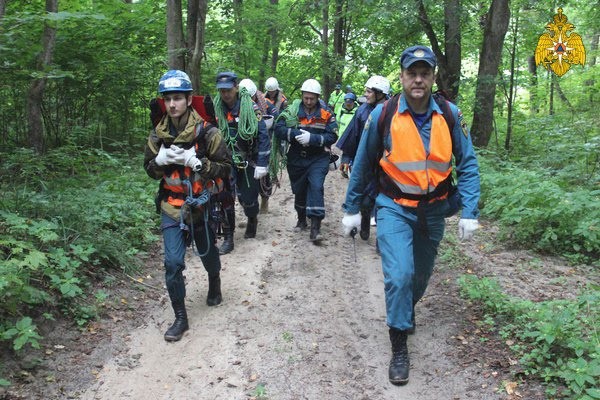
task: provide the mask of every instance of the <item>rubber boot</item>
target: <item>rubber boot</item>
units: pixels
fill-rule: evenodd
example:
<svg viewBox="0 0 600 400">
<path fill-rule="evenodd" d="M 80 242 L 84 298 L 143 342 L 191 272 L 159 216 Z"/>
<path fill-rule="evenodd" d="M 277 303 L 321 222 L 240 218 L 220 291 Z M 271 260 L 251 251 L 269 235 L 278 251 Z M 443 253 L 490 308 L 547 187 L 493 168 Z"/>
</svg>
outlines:
<svg viewBox="0 0 600 400">
<path fill-rule="evenodd" d="M 305 212 L 298 212 L 298 218 L 297 223 L 293 231 L 297 233 L 306 230 L 308 226 L 307 223 L 306 216 Z"/>
<path fill-rule="evenodd" d="M 225 212 L 225 220 L 222 225 L 223 233 L 224 240 L 219 249 L 219 254 L 224 255 L 230 253 L 234 248 L 234 238 L 235 216 L 235 211 L 231 209 L 227 209 Z"/>
<path fill-rule="evenodd" d="M 403 385 L 409 382 L 409 369 L 410 367 L 408 350 L 407 345 L 407 333 L 406 331 L 390 328 L 389 333 L 392 350 L 392 355 L 389 366 L 389 381 L 395 385 Z"/>
<path fill-rule="evenodd" d="M 260 210 L 259 213 L 262 214 L 267 214 L 269 210 L 269 197 L 267 196 L 261 196 Z"/>
<path fill-rule="evenodd" d="M 209 279 L 209 285 L 207 298 L 206 302 L 208 306 L 216 306 L 222 302 L 221 283 L 220 277 L 220 273 L 213 276 L 209 276 L 208 281 Z"/>
<path fill-rule="evenodd" d="M 321 221 L 319 218 L 315 217 L 311 217 L 311 222 L 310 239 L 311 241 L 316 242 L 321 241 L 322 237 L 320 233 Z"/>
<path fill-rule="evenodd" d="M 248 217 L 248 220 L 244 237 L 247 238 L 255 238 L 257 230 L 257 217 Z"/>
<path fill-rule="evenodd" d="M 370 216 L 366 211 L 363 215 L 361 212 L 361 224 L 360 231 L 359 233 L 362 240 L 368 240 L 370 236 Z"/>
<path fill-rule="evenodd" d="M 175 303 L 171 303 L 175 314 L 175 320 L 173 324 L 167 330 L 164 335 L 164 339 L 169 342 L 178 341 L 182 338 L 184 332 L 188 330 L 189 328 L 186 310 L 184 301 Z"/>
</svg>

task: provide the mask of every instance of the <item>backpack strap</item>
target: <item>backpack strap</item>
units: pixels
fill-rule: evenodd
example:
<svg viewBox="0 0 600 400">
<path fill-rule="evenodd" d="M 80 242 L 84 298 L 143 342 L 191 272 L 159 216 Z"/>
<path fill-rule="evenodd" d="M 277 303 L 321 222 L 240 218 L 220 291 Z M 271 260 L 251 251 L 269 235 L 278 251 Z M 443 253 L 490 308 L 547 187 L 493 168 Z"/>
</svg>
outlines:
<svg viewBox="0 0 600 400">
<path fill-rule="evenodd" d="M 399 93 L 384 102 L 382 111 L 379 117 L 377 124 L 378 131 L 381 137 L 384 138 L 390 134 L 391 121 L 396 111 L 397 111 L 400 95 Z"/>
<path fill-rule="evenodd" d="M 450 105 L 450 101 L 442 92 L 436 92 L 432 94 L 434 100 L 443 113 L 442 115 L 446 122 L 451 134 L 456 122 L 453 115 Z"/>
</svg>

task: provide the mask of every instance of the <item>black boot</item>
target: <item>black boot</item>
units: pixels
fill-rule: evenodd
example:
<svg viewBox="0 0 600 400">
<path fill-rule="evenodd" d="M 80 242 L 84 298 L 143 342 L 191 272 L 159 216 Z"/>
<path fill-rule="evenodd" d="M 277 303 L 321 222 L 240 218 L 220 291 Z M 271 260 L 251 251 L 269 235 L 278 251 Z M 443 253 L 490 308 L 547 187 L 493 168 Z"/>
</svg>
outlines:
<svg viewBox="0 0 600 400">
<path fill-rule="evenodd" d="M 267 214 L 269 211 L 269 197 L 265 195 L 266 196 L 262 196 L 261 194 L 260 210 L 260 214 Z"/>
<path fill-rule="evenodd" d="M 366 212 L 361 214 L 361 224 L 360 231 L 359 233 L 362 240 L 368 240 L 370 235 L 370 216 L 368 212 Z"/>
<path fill-rule="evenodd" d="M 409 357 L 407 345 L 407 333 L 406 331 L 389 328 L 389 334 L 392 347 L 392 357 L 389 366 L 389 380 L 392 384 L 401 385 L 408 383 L 410 363 L 409 362 Z"/>
<path fill-rule="evenodd" d="M 221 285 L 220 274 L 218 273 L 213 276 L 209 276 L 209 286 L 207 298 L 206 302 L 208 306 L 214 306 L 219 304 L 222 302 Z"/>
<path fill-rule="evenodd" d="M 311 217 L 311 223 L 310 240 L 314 242 L 319 242 L 322 238 L 322 237 L 320 233 L 321 220 L 319 218 L 315 217 Z"/>
<path fill-rule="evenodd" d="M 164 339 L 170 342 L 174 341 L 178 341 L 183 337 L 183 333 L 189 329 L 186 310 L 184 300 L 180 301 L 182 302 L 172 303 L 172 305 L 175 315 L 175 320 L 173 324 L 168 329 L 164 335 Z"/>
<path fill-rule="evenodd" d="M 234 248 L 234 243 L 233 232 L 231 229 L 223 227 L 224 237 L 224 239 L 219 249 L 219 253 L 220 255 L 224 255 L 230 253 Z"/>
<path fill-rule="evenodd" d="M 248 220 L 244 237 L 247 238 L 253 238 L 256 236 L 257 228 L 257 217 L 248 217 Z"/>
<path fill-rule="evenodd" d="M 300 232 L 306 230 L 308 226 L 307 223 L 306 216 L 305 212 L 298 212 L 298 220 L 296 225 L 294 229 L 294 232 Z"/>
<path fill-rule="evenodd" d="M 230 253 L 234 248 L 234 239 L 235 217 L 235 211 L 233 207 L 224 210 L 224 219 L 222 223 L 223 236 L 224 240 L 219 250 L 219 254 L 222 255 Z"/>
</svg>

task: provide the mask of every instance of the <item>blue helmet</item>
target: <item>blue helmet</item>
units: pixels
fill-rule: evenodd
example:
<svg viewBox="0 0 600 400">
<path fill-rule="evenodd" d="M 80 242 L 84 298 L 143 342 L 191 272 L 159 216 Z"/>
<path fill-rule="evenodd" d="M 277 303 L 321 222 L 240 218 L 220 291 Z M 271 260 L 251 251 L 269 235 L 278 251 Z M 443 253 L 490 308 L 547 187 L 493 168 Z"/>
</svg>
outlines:
<svg viewBox="0 0 600 400">
<path fill-rule="evenodd" d="M 355 94 L 353 93 L 348 93 L 344 96 L 344 100 L 345 102 L 350 101 L 356 101 L 357 98 Z"/>
<path fill-rule="evenodd" d="M 193 90 L 191 81 L 189 77 L 185 72 L 178 70 L 169 70 L 160 78 L 158 88 L 158 92 L 162 94 L 169 92 L 192 92 Z"/>
</svg>

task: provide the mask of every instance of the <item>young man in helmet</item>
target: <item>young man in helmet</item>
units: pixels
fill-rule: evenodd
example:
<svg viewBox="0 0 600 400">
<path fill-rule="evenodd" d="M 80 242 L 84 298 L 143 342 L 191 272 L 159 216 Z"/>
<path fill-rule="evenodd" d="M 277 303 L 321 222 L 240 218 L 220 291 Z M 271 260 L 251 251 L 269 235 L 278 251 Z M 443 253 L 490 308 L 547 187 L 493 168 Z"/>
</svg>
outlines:
<svg viewBox="0 0 600 400">
<path fill-rule="evenodd" d="M 265 83 L 265 97 L 267 101 L 274 105 L 279 113 L 287 107 L 287 99 L 283 92 L 279 86 L 278 80 L 274 77 L 269 77 Z"/>
<path fill-rule="evenodd" d="M 256 84 L 250 79 L 247 78 L 240 81 L 239 86 L 246 89 L 262 114 L 262 118 L 265 122 L 270 140 L 272 136 L 273 123 L 279 115 L 279 112 L 275 105 L 267 100 L 265 94 L 258 90 Z M 267 174 L 260 179 L 260 194 L 261 198 L 260 209 L 260 213 L 264 214 L 268 213 L 268 208 L 269 198 L 272 193 L 272 187 L 273 183 L 269 174 Z"/>
<path fill-rule="evenodd" d="M 344 97 L 344 102 L 337 117 L 337 121 L 339 126 L 339 131 L 342 135 L 345 130 L 353 118 L 356 111 L 357 99 L 355 93 L 347 93 Z"/>
<path fill-rule="evenodd" d="M 267 175 L 271 144 L 265 123 L 258 107 L 249 97 L 247 102 L 240 97 L 237 74 L 230 72 L 220 72 L 216 78 L 216 87 L 219 93 L 215 100 L 215 111 L 219 128 L 223 135 L 224 139 L 232 153 L 232 175 L 238 199 L 244 210 L 244 214 L 248 217 L 244 238 L 254 238 L 257 232 L 259 205 L 260 179 Z M 233 231 L 234 221 L 229 222 L 229 228 Z"/>
<path fill-rule="evenodd" d="M 187 73 L 177 70 L 169 70 L 160 78 L 158 90 L 164 101 L 166 112 L 149 136 L 145 149 L 144 168 L 149 176 L 160 181 L 160 188 L 157 200 L 161 215 L 161 227 L 164 243 L 164 260 L 166 287 L 175 313 L 175 322 L 169 327 L 164 335 L 165 341 L 178 341 L 189 327 L 185 305 L 186 289 L 184 275 L 186 246 L 193 240 L 201 256 L 201 260 L 208 274 L 209 286 L 206 302 L 210 306 L 218 305 L 222 302 L 220 275 L 221 264 L 218 250 L 215 245 L 215 234 L 206 220 L 204 211 L 208 204 L 189 205 L 185 200 L 198 200 L 202 195 L 218 193 L 223 187 L 223 180 L 228 178 L 231 168 L 230 156 L 218 129 L 204 121 L 200 115 L 192 108 L 192 85 Z"/>
<path fill-rule="evenodd" d="M 466 240 L 471 238 L 478 227 L 478 203 L 480 188 L 478 164 L 467 127 L 460 110 L 453 104 L 444 103 L 444 108 L 453 114 L 453 126 L 449 126 L 441 108 L 433 97 L 431 91 L 435 79 L 436 55 L 426 46 L 413 46 L 403 51 L 400 58 L 402 91 L 397 106 L 383 112 L 383 124 L 378 124 L 383 107 L 378 107 L 371 113 L 357 151 L 344 205 L 345 214 L 342 221 L 345 235 L 360 226 L 361 218 L 359 213 L 367 182 L 377 178 L 372 171 L 378 170 L 377 223 L 377 234 L 384 278 L 387 319 L 392 351 L 388 372 L 390 382 L 397 385 L 407 384 L 409 375 L 409 359 L 407 336 L 414 327 L 414 307 L 424 294 L 433 269 L 436 254 L 444 233 L 445 219 L 452 211 L 448 200 L 453 158 L 458 178 L 458 190 L 463 206 L 459 227 L 459 238 Z"/>
<path fill-rule="evenodd" d="M 314 79 L 307 79 L 301 87 L 302 98 L 297 111 L 293 110 L 294 103 L 287 109 L 278 120 L 275 127 L 275 134 L 281 141 L 287 141 L 290 145 L 287 155 L 287 168 L 291 184 L 292 191 L 295 195 L 294 206 L 298 216 L 298 220 L 295 231 L 304 231 L 307 227 L 307 218 L 311 220 L 310 240 L 317 244 L 322 238 L 320 230 L 322 220 L 325 216 L 324 195 L 324 181 L 329 170 L 330 148 L 337 139 L 338 127 L 334 116 L 324 103 L 320 101 L 321 85 Z"/>
<path fill-rule="evenodd" d="M 388 97 L 390 89 L 390 83 L 388 79 L 382 76 L 374 75 L 369 78 L 365 84 L 365 88 L 364 95 L 367 101 L 358 108 L 352 120 L 336 144 L 336 146 L 343 152 L 340 166 L 340 170 L 343 176 L 348 178 L 364 127 L 371 112 L 378 104 L 382 104 Z M 367 240 L 370 235 L 370 220 L 374 207 L 374 200 L 377 194 L 375 182 L 371 182 L 367 187 L 361 208 L 361 213 L 362 219 L 360 232 L 360 236 L 363 240 Z"/>
</svg>

